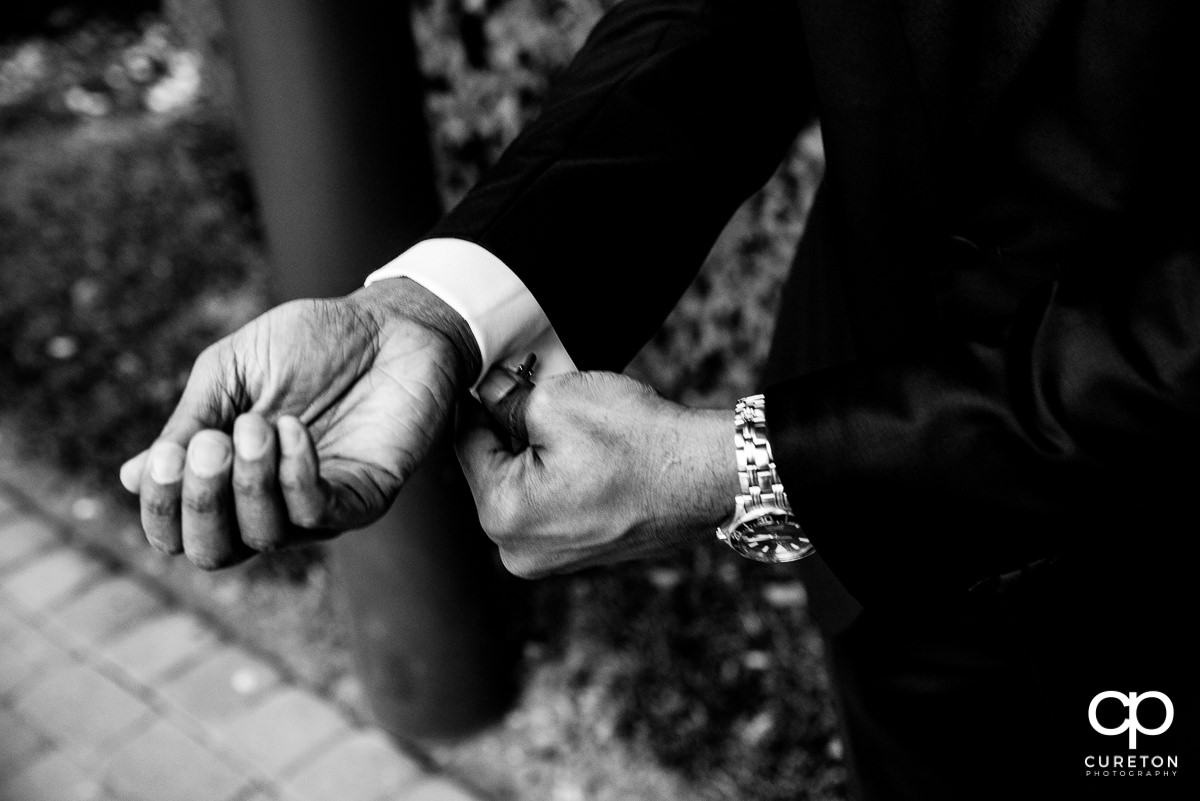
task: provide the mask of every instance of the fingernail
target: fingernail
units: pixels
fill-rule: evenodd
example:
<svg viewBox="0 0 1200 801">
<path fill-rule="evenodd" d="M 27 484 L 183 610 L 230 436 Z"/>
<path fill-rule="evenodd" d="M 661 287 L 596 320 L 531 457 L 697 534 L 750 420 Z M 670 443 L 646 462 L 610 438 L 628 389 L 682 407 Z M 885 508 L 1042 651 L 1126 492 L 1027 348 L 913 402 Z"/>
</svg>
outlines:
<svg viewBox="0 0 1200 801">
<path fill-rule="evenodd" d="M 127 491 L 137 494 L 141 478 L 142 471 L 147 461 L 142 454 L 129 460 L 120 467 L 119 476 L 122 485 Z"/>
<path fill-rule="evenodd" d="M 181 446 L 174 442 L 164 441 L 155 444 L 151 450 L 149 470 L 152 480 L 159 484 L 170 484 L 180 481 L 183 474 L 186 452 Z"/>
<path fill-rule="evenodd" d="M 264 425 L 258 421 L 245 417 L 240 417 L 235 423 L 233 435 L 235 449 L 241 458 L 252 461 L 260 458 L 264 455 L 269 440 Z"/>
<path fill-rule="evenodd" d="M 303 425 L 299 420 L 293 417 L 281 417 L 278 422 L 278 426 L 281 447 L 285 455 L 292 456 L 299 456 L 303 454 L 306 445 L 305 440 L 305 433 Z"/>
<path fill-rule="evenodd" d="M 228 447 L 224 440 L 218 436 L 201 432 L 193 439 L 188 452 L 188 463 L 193 473 L 201 478 L 208 478 L 216 475 L 222 471 L 228 466 L 230 454 Z"/>
</svg>

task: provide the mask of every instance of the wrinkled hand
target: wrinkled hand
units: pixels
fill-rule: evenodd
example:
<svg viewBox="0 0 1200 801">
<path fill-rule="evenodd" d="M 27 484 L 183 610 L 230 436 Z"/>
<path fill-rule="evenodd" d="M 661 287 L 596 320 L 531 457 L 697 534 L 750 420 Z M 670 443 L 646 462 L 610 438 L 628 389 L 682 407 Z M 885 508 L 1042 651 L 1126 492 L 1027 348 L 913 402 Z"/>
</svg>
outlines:
<svg viewBox="0 0 1200 801">
<path fill-rule="evenodd" d="M 444 427 L 468 378 L 478 367 L 478 351 L 461 318 L 417 284 L 404 279 L 383 281 L 340 299 L 295 301 L 278 306 L 206 349 L 196 361 L 182 397 L 155 444 L 122 466 L 122 484 L 140 495 L 142 522 L 149 542 L 162 552 L 185 553 L 193 563 L 208 570 L 236 563 L 257 552 L 317 539 L 369 524 L 382 515 Z"/>
<path fill-rule="evenodd" d="M 695 410 L 666 401 L 648 387 L 626 377 L 609 373 L 572 373 L 545 380 L 529 391 L 514 391 L 501 400 L 480 395 L 491 417 L 477 413 L 459 424 L 458 455 L 473 493 L 483 528 L 498 546 L 506 568 L 516 575 L 529 578 L 658 554 L 686 542 L 713 536 L 714 529 L 730 515 L 737 487 L 731 411 Z M 514 450 L 511 438 L 490 421 L 496 420 L 529 444 Z"/>
</svg>

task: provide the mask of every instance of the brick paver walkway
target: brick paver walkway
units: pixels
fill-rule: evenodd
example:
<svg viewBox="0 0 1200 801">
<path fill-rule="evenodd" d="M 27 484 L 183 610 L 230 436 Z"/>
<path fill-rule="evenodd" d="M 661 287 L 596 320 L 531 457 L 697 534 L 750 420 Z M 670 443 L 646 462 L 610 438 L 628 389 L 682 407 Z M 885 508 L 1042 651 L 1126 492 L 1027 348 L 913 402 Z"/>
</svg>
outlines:
<svg viewBox="0 0 1200 801">
<path fill-rule="evenodd" d="M 198 617 L 169 603 L 136 576 L 122 573 L 65 544 L 47 520 L 19 508 L 0 486 L 0 801 L 481 801 L 477 795 L 447 777 L 430 773 L 379 730 L 354 725 L 337 707 L 303 687 L 292 684 L 238 643 L 225 641 Z"/>
</svg>

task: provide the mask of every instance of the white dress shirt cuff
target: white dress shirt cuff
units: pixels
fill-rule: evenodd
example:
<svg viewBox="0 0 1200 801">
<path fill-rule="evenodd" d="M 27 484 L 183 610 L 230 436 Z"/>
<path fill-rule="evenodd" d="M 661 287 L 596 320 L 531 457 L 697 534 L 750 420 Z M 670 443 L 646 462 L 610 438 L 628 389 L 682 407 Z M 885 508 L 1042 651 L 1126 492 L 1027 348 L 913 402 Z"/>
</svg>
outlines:
<svg viewBox="0 0 1200 801">
<path fill-rule="evenodd" d="M 475 337 L 482 359 L 481 372 L 475 384 L 496 364 L 516 365 L 530 352 L 537 354 L 535 379 L 576 370 L 575 366 L 545 313 L 521 280 L 499 259 L 483 247 L 464 240 L 449 238 L 423 240 L 366 278 L 365 286 L 384 279 L 407 277 L 419 283 L 443 300 L 464 318 Z"/>
</svg>

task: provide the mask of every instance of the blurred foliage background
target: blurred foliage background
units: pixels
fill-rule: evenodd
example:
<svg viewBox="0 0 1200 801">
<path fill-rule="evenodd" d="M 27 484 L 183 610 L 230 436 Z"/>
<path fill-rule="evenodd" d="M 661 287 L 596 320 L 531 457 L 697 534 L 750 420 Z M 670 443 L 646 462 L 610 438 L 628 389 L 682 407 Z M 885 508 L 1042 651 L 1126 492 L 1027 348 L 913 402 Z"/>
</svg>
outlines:
<svg viewBox="0 0 1200 801">
<path fill-rule="evenodd" d="M 156 435 L 201 347 L 268 307 L 272 286 L 254 196 L 237 132 L 236 81 L 216 0 L 19 1 L 5 4 L 0 47 L 0 415 L 24 454 L 59 465 L 105 493 L 115 494 L 116 467 Z M 439 746 L 434 755 L 514 798 L 583 799 L 650 798 L 843 799 L 845 777 L 821 660 L 821 644 L 808 619 L 804 589 L 790 569 L 764 569 L 707 546 L 666 560 L 537 583 L 525 662 L 527 695 L 501 728 L 473 742 Z M 546 88 L 611 0 L 420 0 L 413 8 L 442 197 L 453 204 L 536 110 Z M 673 315 L 628 370 L 666 395 L 692 404 L 724 406 L 753 389 L 773 323 L 777 294 L 822 165 L 819 134 L 805 133 L 773 179 L 738 212 Z M 260 561 L 235 579 L 262 597 L 328 593 L 321 551 L 312 549 Z M 332 657 L 306 672 L 315 683 L 336 688 L 346 660 Z M 315 652 L 342 647 L 332 620 L 311 635 Z"/>
</svg>

